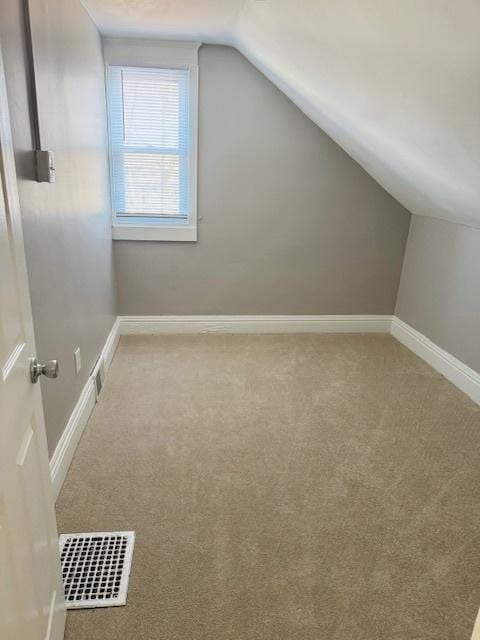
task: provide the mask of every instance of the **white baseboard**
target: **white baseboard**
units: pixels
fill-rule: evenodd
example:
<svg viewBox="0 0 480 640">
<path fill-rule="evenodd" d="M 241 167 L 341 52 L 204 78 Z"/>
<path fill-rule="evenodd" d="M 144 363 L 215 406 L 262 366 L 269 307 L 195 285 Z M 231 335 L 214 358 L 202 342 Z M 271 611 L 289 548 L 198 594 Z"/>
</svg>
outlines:
<svg viewBox="0 0 480 640">
<path fill-rule="evenodd" d="M 428 338 L 401 320 L 394 316 L 392 320 L 391 334 L 398 340 L 413 352 L 429 364 L 433 368 L 440 373 L 458 388 L 466 394 L 476 403 L 480 405 L 480 374 L 469 367 L 434 343 Z"/>
<path fill-rule="evenodd" d="M 348 333 L 379 332 L 390 333 L 391 315 L 328 315 L 324 316 L 306 315 L 272 315 L 270 316 L 120 316 L 120 334 L 125 335 L 140 335 L 215 333 L 258 334 L 343 332 Z"/>
<path fill-rule="evenodd" d="M 107 373 L 118 345 L 120 338 L 120 319 L 121 318 L 117 317 L 110 332 L 108 336 L 104 347 L 101 354 L 103 357 L 105 365 L 105 370 Z"/>
<path fill-rule="evenodd" d="M 480 640 L 480 610 L 477 615 L 476 621 L 474 627 L 471 638 L 471 640 Z"/>
<path fill-rule="evenodd" d="M 96 396 L 93 380 L 89 377 L 85 386 L 57 445 L 50 461 L 50 471 L 55 500 L 56 500 L 64 481 L 77 446 L 81 436 L 96 402 Z"/>
<path fill-rule="evenodd" d="M 50 461 L 50 471 L 55 500 L 57 498 L 66 476 L 81 436 L 96 402 L 95 386 L 93 379 L 89 377 L 74 408 Z M 104 359 L 105 372 L 108 371 L 120 338 L 119 326 L 121 325 L 117 317 L 99 357 Z"/>
</svg>

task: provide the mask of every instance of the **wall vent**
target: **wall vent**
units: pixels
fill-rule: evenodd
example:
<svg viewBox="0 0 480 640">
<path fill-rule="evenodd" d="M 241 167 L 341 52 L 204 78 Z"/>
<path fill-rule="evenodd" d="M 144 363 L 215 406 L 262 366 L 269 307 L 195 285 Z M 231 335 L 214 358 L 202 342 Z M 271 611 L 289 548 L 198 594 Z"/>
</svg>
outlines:
<svg viewBox="0 0 480 640">
<path fill-rule="evenodd" d="M 96 363 L 92 372 L 91 377 L 94 383 L 95 388 L 96 398 L 98 400 L 102 390 L 105 379 L 106 373 L 105 368 L 105 364 L 103 356 L 100 356 Z"/>
</svg>

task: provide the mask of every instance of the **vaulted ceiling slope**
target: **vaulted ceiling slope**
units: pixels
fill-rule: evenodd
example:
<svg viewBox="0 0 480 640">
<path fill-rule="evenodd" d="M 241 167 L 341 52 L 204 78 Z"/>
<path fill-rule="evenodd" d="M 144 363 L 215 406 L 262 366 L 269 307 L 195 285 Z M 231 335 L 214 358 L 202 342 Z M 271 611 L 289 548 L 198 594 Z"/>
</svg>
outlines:
<svg viewBox="0 0 480 640">
<path fill-rule="evenodd" d="M 388 191 L 413 213 L 441 218 L 480 227 L 480 0 L 325 0 L 139 0 L 84 0 L 85 5 L 103 34 L 119 36 L 192 39 L 235 46 L 376 179 Z"/>
</svg>

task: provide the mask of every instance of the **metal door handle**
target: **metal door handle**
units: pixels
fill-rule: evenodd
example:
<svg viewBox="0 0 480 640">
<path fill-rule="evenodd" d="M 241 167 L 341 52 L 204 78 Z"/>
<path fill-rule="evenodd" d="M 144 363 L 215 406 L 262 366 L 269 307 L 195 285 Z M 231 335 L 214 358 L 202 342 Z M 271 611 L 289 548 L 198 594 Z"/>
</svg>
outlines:
<svg viewBox="0 0 480 640">
<path fill-rule="evenodd" d="M 45 364 L 40 364 L 36 358 L 32 358 L 30 362 L 30 377 L 32 383 L 36 383 L 41 375 L 44 375 L 49 378 L 57 378 L 59 371 L 59 365 L 57 360 L 53 360 L 49 361 Z"/>
</svg>

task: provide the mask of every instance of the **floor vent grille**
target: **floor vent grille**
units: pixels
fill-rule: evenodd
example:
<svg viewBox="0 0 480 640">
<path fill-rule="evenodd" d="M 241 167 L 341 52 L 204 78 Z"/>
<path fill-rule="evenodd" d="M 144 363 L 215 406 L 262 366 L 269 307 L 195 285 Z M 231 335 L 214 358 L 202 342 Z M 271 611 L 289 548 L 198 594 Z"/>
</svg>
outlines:
<svg viewBox="0 0 480 640">
<path fill-rule="evenodd" d="M 126 604 L 129 576 L 135 536 L 133 531 L 122 532 L 110 532 L 67 534 L 61 535 L 59 541 L 62 572 L 67 609 L 119 606 Z"/>
</svg>

